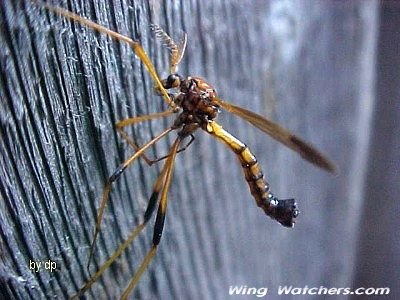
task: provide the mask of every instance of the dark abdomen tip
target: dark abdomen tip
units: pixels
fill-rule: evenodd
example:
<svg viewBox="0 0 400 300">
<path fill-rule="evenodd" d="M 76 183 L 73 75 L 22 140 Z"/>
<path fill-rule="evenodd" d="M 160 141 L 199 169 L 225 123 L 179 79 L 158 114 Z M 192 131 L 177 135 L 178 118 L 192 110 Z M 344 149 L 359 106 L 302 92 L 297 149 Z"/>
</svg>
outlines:
<svg viewBox="0 0 400 300">
<path fill-rule="evenodd" d="M 269 193 L 268 198 L 268 204 L 263 208 L 267 215 L 276 220 L 281 224 L 286 227 L 293 227 L 295 220 L 299 213 L 299 210 L 297 209 L 297 205 L 294 199 L 288 199 L 280 200 L 271 193 Z"/>
<path fill-rule="evenodd" d="M 276 207 L 276 214 L 275 219 L 283 225 L 283 226 L 288 227 L 293 227 L 295 221 L 294 219 L 298 216 L 299 212 L 296 203 L 294 199 L 287 199 L 283 200 L 278 200 L 278 203 Z"/>
</svg>

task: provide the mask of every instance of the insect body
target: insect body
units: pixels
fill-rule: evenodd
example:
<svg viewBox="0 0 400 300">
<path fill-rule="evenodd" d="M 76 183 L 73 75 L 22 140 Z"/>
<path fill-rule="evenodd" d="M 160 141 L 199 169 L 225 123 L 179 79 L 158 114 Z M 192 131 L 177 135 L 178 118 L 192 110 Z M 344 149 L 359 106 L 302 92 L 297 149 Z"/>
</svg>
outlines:
<svg viewBox="0 0 400 300">
<path fill-rule="evenodd" d="M 73 298 L 77 298 L 90 287 L 133 241 L 143 229 L 151 217 L 158 203 L 158 209 L 154 229 L 153 241 L 152 246 L 145 257 L 120 298 L 126 299 L 139 280 L 156 253 L 162 234 L 167 206 L 168 192 L 170 187 L 174 164 L 177 153 L 185 150 L 194 140 L 193 134 L 197 129 L 202 129 L 229 147 L 236 155 L 241 164 L 245 178 L 258 206 L 262 208 L 267 215 L 276 220 L 286 227 L 292 227 L 298 214 L 295 199 L 280 200 L 271 193 L 262 171 L 255 157 L 248 147 L 225 130 L 215 120 L 219 112 L 223 109 L 240 117 L 298 153 L 306 160 L 327 171 L 334 172 L 334 165 L 314 148 L 277 124 L 253 112 L 226 102 L 219 98 L 214 88 L 204 80 L 198 77 L 184 77 L 176 73 L 177 67 L 184 54 L 186 43 L 186 38 L 178 45 L 164 32 L 156 24 L 152 27 L 157 37 L 163 40 L 170 50 L 170 74 L 165 80 L 160 80 L 152 63 L 144 50 L 138 42 L 64 9 L 40 3 L 43 7 L 90 28 L 106 34 L 117 40 L 128 43 L 146 67 L 155 82 L 155 89 L 168 105 L 169 109 L 165 111 L 148 115 L 135 117 L 123 120 L 117 123 L 116 127 L 126 141 L 135 149 L 135 153 L 119 166 L 107 181 L 105 185 L 97 217 L 95 232 L 90 251 L 89 262 L 92 256 L 97 235 L 98 235 L 105 207 L 109 199 L 112 184 L 119 178 L 125 169 L 139 157 L 143 158 L 149 165 L 161 160 L 165 160 L 164 166 L 154 184 L 147 208 L 144 214 L 143 222 L 136 227 L 112 255 L 84 285 Z M 125 127 L 143 121 L 169 116 L 174 114 L 178 114 L 171 126 L 140 147 L 135 144 L 122 129 Z M 177 136 L 167 155 L 155 160 L 148 159 L 145 155 L 146 150 L 172 131 L 177 131 Z M 183 141 L 187 138 L 191 139 L 186 145 L 180 148 Z"/>
<path fill-rule="evenodd" d="M 251 152 L 248 147 L 226 131 L 214 120 L 217 116 L 220 110 L 220 102 L 217 97 L 215 89 L 199 77 L 188 77 L 185 79 L 177 74 L 171 74 L 167 79 L 162 81 L 163 86 L 167 89 L 174 88 L 178 88 L 179 92 L 172 96 L 172 101 L 183 110 L 176 119 L 172 127 L 181 129 L 177 135 L 182 139 L 191 134 L 196 130 L 200 128 L 217 138 L 230 148 L 237 156 L 242 166 L 245 178 L 256 201 L 258 206 L 262 208 L 271 218 L 275 219 L 285 226 L 292 227 L 294 222 L 294 218 L 299 214 L 294 199 L 282 200 L 277 199 L 269 190 L 269 185 L 265 181 L 263 177 L 263 173 L 255 157 Z"/>
</svg>

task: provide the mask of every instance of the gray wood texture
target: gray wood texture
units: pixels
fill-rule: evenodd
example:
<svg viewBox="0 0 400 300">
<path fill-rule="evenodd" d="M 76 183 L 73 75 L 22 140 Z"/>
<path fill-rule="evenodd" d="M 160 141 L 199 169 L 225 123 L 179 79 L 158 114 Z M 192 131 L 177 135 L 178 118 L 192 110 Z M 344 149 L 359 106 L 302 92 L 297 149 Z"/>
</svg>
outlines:
<svg viewBox="0 0 400 300">
<path fill-rule="evenodd" d="M 358 253 L 356 263 L 357 269 L 354 280 L 354 286 L 392 286 L 392 291 L 389 299 L 396 299 L 400 297 L 400 290 L 398 282 L 400 275 L 400 265 L 399 261 L 400 245 L 399 225 L 398 218 L 400 211 L 399 199 L 400 191 L 400 96 L 400 58 L 399 54 L 400 44 L 399 30 L 400 26 L 400 5 L 396 2 L 391 2 L 381 6 L 380 14 L 379 39 L 377 50 L 376 90 L 377 99 L 374 109 L 371 130 L 370 152 L 365 187 L 365 200 L 362 219 L 360 226 L 360 236 L 358 244 Z M 375 300 L 383 297 L 370 297 Z"/>
<path fill-rule="evenodd" d="M 132 299 L 228 299 L 230 286 L 267 287 L 269 299 L 277 299 L 279 286 L 310 287 L 353 287 L 355 277 L 358 287 L 370 282 L 356 272 L 365 261 L 365 233 L 382 215 L 369 212 L 370 190 L 384 184 L 399 169 L 393 166 L 384 178 L 380 177 L 371 157 L 380 155 L 370 147 L 380 144 L 380 139 L 371 139 L 377 119 L 376 72 L 379 19 L 379 4 L 375 1 L 164 1 L 59 1 L 51 2 L 140 41 L 162 77 L 167 75 L 168 52 L 153 36 L 149 28 L 150 23 L 158 24 L 177 40 L 187 31 L 188 37 L 187 51 L 179 70 L 182 75 L 200 75 L 213 84 L 222 98 L 273 119 L 314 145 L 329 156 L 339 167 L 339 175 L 333 176 L 317 169 L 240 119 L 223 112 L 218 119 L 224 128 L 245 142 L 258 158 L 273 192 L 281 198 L 296 197 L 301 213 L 294 229 L 284 228 L 264 215 L 252 198 L 235 156 L 216 140 L 199 130 L 191 147 L 177 157 L 165 227 L 158 254 L 132 295 Z M 64 299 L 72 295 L 89 277 L 86 266 L 98 206 L 105 180 L 132 151 L 117 134 L 113 126 L 117 120 L 164 110 L 163 101 L 152 92 L 153 83 L 143 66 L 129 47 L 38 7 L 28 1 L 3 0 L 0 5 L 0 98 L 1 102 L 0 163 L 0 299 Z M 110 255 L 142 218 L 153 184 L 162 164 L 150 167 L 140 160 L 134 163 L 114 186 L 95 251 L 92 273 Z M 153 222 L 149 222 L 148 228 L 86 294 L 88 299 L 117 299 L 151 244 Z M 139 124 L 127 131 L 142 144 L 169 125 L 172 119 Z M 174 137 L 173 133 L 148 152 L 150 156 L 163 156 Z M 42 268 L 38 273 L 30 269 L 30 261 L 50 261 L 57 263 L 54 272 Z M 386 193 L 374 200 L 393 210 L 398 197 Z M 380 241 L 380 231 L 369 231 L 368 239 Z M 399 127 L 397 123 L 392 141 L 399 141 Z M 394 220 L 387 219 L 386 228 L 395 229 Z M 308 299 L 307 295 L 286 298 Z M 394 268 L 387 261 L 386 268 Z"/>
</svg>

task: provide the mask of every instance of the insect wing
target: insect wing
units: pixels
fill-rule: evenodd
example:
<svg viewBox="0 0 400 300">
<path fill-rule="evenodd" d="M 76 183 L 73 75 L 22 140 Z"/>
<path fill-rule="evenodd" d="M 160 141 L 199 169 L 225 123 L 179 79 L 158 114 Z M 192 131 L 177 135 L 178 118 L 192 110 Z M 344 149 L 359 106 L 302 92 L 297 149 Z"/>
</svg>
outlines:
<svg viewBox="0 0 400 300">
<path fill-rule="evenodd" d="M 335 166 L 316 149 L 293 134 L 289 131 L 278 124 L 261 116 L 253 112 L 243 108 L 226 102 L 218 98 L 219 105 L 227 111 L 236 115 L 242 118 L 270 136 L 301 155 L 302 158 L 315 165 L 329 172 L 335 173 Z"/>
</svg>

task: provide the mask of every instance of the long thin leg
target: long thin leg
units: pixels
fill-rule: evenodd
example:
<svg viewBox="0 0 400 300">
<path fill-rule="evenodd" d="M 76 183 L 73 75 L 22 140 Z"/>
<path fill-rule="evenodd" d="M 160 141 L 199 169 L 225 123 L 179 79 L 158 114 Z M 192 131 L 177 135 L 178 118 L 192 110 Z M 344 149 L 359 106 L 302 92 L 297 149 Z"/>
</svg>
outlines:
<svg viewBox="0 0 400 300">
<path fill-rule="evenodd" d="M 100 225 L 102 220 L 105 207 L 109 198 L 110 190 L 111 192 L 112 183 L 118 179 L 126 168 L 138 157 L 148 148 L 154 144 L 171 131 L 174 129 L 168 128 L 151 140 L 144 145 L 136 152 L 129 158 L 118 167 L 114 173 L 110 176 L 105 185 L 103 191 L 101 203 L 98 212 L 95 229 L 95 233 L 91 244 L 89 258 L 87 267 L 89 270 L 89 267 L 93 254 L 96 239 L 100 229 Z"/>
<path fill-rule="evenodd" d="M 134 141 L 123 129 L 124 127 L 136 124 L 144 121 L 153 120 L 159 118 L 168 116 L 175 112 L 171 111 L 173 110 L 169 110 L 165 111 L 151 114 L 134 117 L 125 119 L 120 121 L 115 124 L 117 130 L 120 134 L 122 138 L 126 140 L 131 147 L 137 152 L 140 148 Z M 153 165 L 156 162 L 160 160 L 154 159 L 156 160 L 149 159 L 145 154 L 144 152 L 141 156 L 149 166 Z"/>
<path fill-rule="evenodd" d="M 177 154 L 182 152 L 186 150 L 195 139 L 194 135 L 190 134 L 191 139 L 190 140 L 185 146 L 176 151 Z M 158 162 L 167 158 L 171 155 L 169 154 L 166 155 L 159 158 L 157 158 L 151 161 L 152 164 Z"/>
<path fill-rule="evenodd" d="M 153 64 L 143 48 L 138 42 L 128 37 L 107 28 L 94 22 L 80 16 L 65 9 L 58 7 L 50 5 L 41 1 L 33 0 L 33 2 L 53 12 L 61 15 L 67 18 L 75 21 L 92 29 L 102 33 L 106 34 L 112 38 L 120 41 L 125 42 L 131 46 L 135 53 L 145 66 L 153 79 L 157 87 L 161 93 L 165 102 L 172 108 L 176 107 L 175 103 L 171 99 L 166 90 L 163 86 Z"/>
<path fill-rule="evenodd" d="M 119 128 L 117 128 L 117 130 L 123 139 L 136 151 L 138 151 L 140 148 L 132 138 L 123 130 Z M 152 166 L 156 161 L 157 160 L 148 158 L 145 153 L 142 153 L 141 158 L 143 158 L 147 164 L 148 166 Z"/>
<path fill-rule="evenodd" d="M 136 151 L 141 148 L 135 142 L 125 131 L 120 128 L 117 127 L 117 129 L 123 139 L 127 141 L 130 146 Z M 143 153 L 141 156 L 149 166 L 151 166 L 155 163 L 165 159 L 169 156 L 165 155 L 159 158 L 151 159 L 150 159 Z M 176 152 L 179 153 L 185 151 L 195 139 L 195 137 L 191 134 L 190 136 L 191 138 L 189 142 L 183 147 Z"/>
<path fill-rule="evenodd" d="M 144 214 L 144 219 L 142 223 L 132 230 L 128 237 L 117 249 L 103 265 L 101 265 L 97 272 L 93 275 L 71 299 L 78 299 L 83 293 L 89 289 L 92 285 L 104 272 L 123 252 L 133 241 L 143 229 L 151 217 L 155 209 L 156 205 L 161 189 L 164 185 L 165 180 L 167 171 L 171 166 L 167 161 L 164 165 L 162 170 L 154 184 L 152 193 L 146 210 Z M 164 192 L 161 194 L 164 195 Z"/>
<path fill-rule="evenodd" d="M 139 281 L 144 271 L 145 271 L 155 255 L 161 238 L 164 225 L 166 211 L 167 207 L 168 199 L 168 190 L 169 192 L 174 167 L 174 163 L 179 145 L 182 139 L 179 136 L 175 141 L 168 156 L 166 163 L 167 169 L 165 181 L 164 186 L 162 190 L 160 203 L 158 209 L 154 230 L 153 240 L 153 244 L 151 248 L 143 260 L 140 266 L 130 281 L 127 287 L 121 296 L 121 300 L 125 300 L 129 295 Z"/>
<path fill-rule="evenodd" d="M 172 110 L 166 110 L 166 111 L 139 116 L 125 119 L 120 121 L 115 124 L 116 128 L 118 129 L 144 121 L 151 120 L 159 118 L 168 116 L 174 113 L 174 111 Z"/>
</svg>

